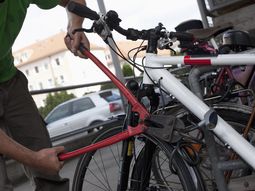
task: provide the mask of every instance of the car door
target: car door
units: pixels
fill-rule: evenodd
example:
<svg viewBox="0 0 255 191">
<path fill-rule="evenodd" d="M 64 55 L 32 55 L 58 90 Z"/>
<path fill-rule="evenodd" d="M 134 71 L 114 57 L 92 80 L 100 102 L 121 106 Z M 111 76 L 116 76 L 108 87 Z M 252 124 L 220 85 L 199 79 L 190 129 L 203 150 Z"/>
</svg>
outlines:
<svg viewBox="0 0 255 191">
<path fill-rule="evenodd" d="M 92 115 L 93 115 L 93 111 L 92 113 L 93 108 L 95 108 L 95 105 L 89 97 L 85 97 L 80 99 L 75 100 L 72 104 L 72 116 L 73 117 L 69 118 L 68 124 L 69 128 L 73 130 L 74 131 L 88 126 L 89 124 L 88 118 Z"/>
<path fill-rule="evenodd" d="M 71 112 L 71 102 L 69 102 L 65 104 L 59 106 L 51 112 L 50 116 L 47 118 L 46 122 L 48 123 L 47 128 L 49 132 L 50 136 L 50 137 L 54 137 L 62 135 L 70 132 L 71 130 L 68 124 L 69 118 L 72 113 Z"/>
</svg>

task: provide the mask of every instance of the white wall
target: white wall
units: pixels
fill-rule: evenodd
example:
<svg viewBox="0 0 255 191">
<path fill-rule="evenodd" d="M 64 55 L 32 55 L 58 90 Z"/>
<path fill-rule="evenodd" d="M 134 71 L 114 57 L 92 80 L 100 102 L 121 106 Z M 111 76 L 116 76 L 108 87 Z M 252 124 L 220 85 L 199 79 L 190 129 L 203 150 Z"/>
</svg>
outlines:
<svg viewBox="0 0 255 191">
<path fill-rule="evenodd" d="M 63 52 L 53 55 L 23 66 L 18 68 L 27 76 L 29 82 L 28 86 L 30 91 L 64 86 L 76 85 L 96 82 L 108 80 L 108 77 L 103 73 L 100 70 L 91 60 L 87 59 L 82 59 L 73 55 L 68 51 L 63 51 Z M 85 92 L 98 91 L 100 88 L 100 86 L 94 86 L 85 88 L 70 90 L 68 92 L 72 92 L 78 97 L 82 96 Z M 38 107 L 44 106 L 44 101 L 47 95 L 48 94 L 41 94 L 35 95 L 33 97 Z M 104 63 L 106 63 L 105 55 L 103 50 L 92 50 L 92 53 L 100 60 Z M 60 62 L 57 65 L 57 60 Z M 35 68 L 37 68 L 37 73 Z"/>
</svg>

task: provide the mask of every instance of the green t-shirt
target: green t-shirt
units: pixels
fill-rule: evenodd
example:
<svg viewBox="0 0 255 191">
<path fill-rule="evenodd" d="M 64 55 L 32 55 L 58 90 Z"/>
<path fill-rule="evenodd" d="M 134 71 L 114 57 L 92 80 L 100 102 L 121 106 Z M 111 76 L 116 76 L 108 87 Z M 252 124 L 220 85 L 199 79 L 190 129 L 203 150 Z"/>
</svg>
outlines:
<svg viewBox="0 0 255 191">
<path fill-rule="evenodd" d="M 35 4 L 39 7 L 43 9 L 49 9 L 54 7 L 58 4 L 60 0 L 4 0 L 0 5 L 0 83 L 6 81 L 10 79 L 15 75 L 16 71 L 14 64 L 14 60 L 12 54 L 12 47 L 15 40 L 23 24 L 26 15 L 27 9 L 30 4 Z"/>
</svg>

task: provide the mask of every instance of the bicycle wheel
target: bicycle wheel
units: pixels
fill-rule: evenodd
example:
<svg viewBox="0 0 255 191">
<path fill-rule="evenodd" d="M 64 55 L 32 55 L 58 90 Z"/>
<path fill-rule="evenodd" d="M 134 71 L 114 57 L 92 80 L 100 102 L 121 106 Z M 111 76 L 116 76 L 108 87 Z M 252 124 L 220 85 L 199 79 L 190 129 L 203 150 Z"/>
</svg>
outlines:
<svg viewBox="0 0 255 191">
<path fill-rule="evenodd" d="M 141 160 L 139 160 L 143 154 L 144 142 L 144 138 L 148 139 L 157 146 L 154 153 L 152 162 L 153 164 L 150 172 L 150 177 L 147 190 L 181 190 L 190 191 L 199 190 L 194 182 L 198 180 L 192 168 L 189 169 L 187 166 L 178 155 L 174 155 L 172 164 L 176 174 L 171 172 L 169 165 L 169 159 L 173 148 L 169 146 L 169 145 L 158 140 L 153 137 L 147 135 L 143 135 L 143 138 L 136 139 L 135 144 L 135 156 L 137 156 L 137 160 L 134 159 L 131 163 L 130 176 L 127 190 L 138 190 L 139 188 L 137 183 L 141 182 L 139 174 L 141 170 Z M 87 190 L 91 191 L 110 190 L 117 190 L 117 187 L 120 174 L 121 153 L 122 143 L 117 143 L 110 146 L 86 154 L 81 157 L 76 168 L 73 183 L 73 191 L 83 191 Z M 95 140 L 95 142 L 111 136 L 121 131 L 121 127 L 117 127 L 99 135 Z"/>
<path fill-rule="evenodd" d="M 244 105 L 240 105 L 229 103 L 222 103 L 213 106 L 217 113 L 232 126 L 240 133 L 242 132 L 243 128 L 245 128 L 248 122 L 251 112 L 251 108 Z M 213 191 L 217 190 L 214 178 L 212 171 L 211 164 L 207 152 L 206 147 L 200 147 L 199 154 L 201 161 L 199 164 L 199 169 L 203 177 L 206 186 L 208 191 Z M 233 152 L 225 143 L 215 137 L 216 144 L 219 155 L 220 160 L 228 160 Z M 192 123 L 198 124 L 198 120 L 192 115 L 188 112 L 184 110 L 179 110 L 175 115 L 180 118 L 184 122 L 186 127 L 194 125 Z M 237 178 L 245 176 L 251 174 L 252 170 L 250 167 L 245 169 L 233 170 L 230 178 L 229 187 L 231 186 L 231 180 L 237 180 Z M 254 136 L 255 130 L 254 126 L 249 133 L 249 139 L 251 140 Z M 197 133 L 192 132 L 193 137 L 197 136 Z M 239 184 L 244 184 L 244 182 L 242 183 Z"/>
<path fill-rule="evenodd" d="M 141 178 L 142 170 L 144 170 L 143 166 L 144 164 L 144 160 L 143 156 L 145 151 L 145 147 L 142 148 L 136 161 L 134 165 L 132 174 L 131 179 L 131 190 L 141 191 L 144 190 L 153 190 L 158 191 L 162 190 L 167 191 L 183 190 L 188 191 L 201 191 L 205 190 L 205 188 L 199 172 L 197 171 L 196 167 L 192 167 L 187 164 L 181 157 L 178 152 L 173 155 L 171 154 L 174 152 L 174 148 L 171 144 L 167 144 L 166 142 L 161 141 L 156 138 L 146 134 L 142 135 L 148 139 L 156 145 L 151 161 L 151 172 L 147 172 L 150 176 L 150 180 L 148 184 L 148 187 L 144 188 L 141 183 L 143 181 Z"/>
</svg>

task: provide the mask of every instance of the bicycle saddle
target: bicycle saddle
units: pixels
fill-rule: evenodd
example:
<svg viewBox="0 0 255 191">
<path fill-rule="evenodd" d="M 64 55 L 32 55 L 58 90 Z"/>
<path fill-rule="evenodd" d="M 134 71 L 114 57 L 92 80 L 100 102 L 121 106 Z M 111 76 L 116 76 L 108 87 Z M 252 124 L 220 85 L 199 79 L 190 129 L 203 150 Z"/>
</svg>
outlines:
<svg viewBox="0 0 255 191">
<path fill-rule="evenodd" d="M 219 26 L 211 27 L 203 29 L 204 28 L 200 29 L 193 29 L 187 30 L 187 32 L 192 34 L 195 39 L 199 41 L 206 41 L 213 37 L 217 36 L 217 35 L 226 31 L 233 28 L 234 27 L 230 24 L 223 26 Z"/>
</svg>

